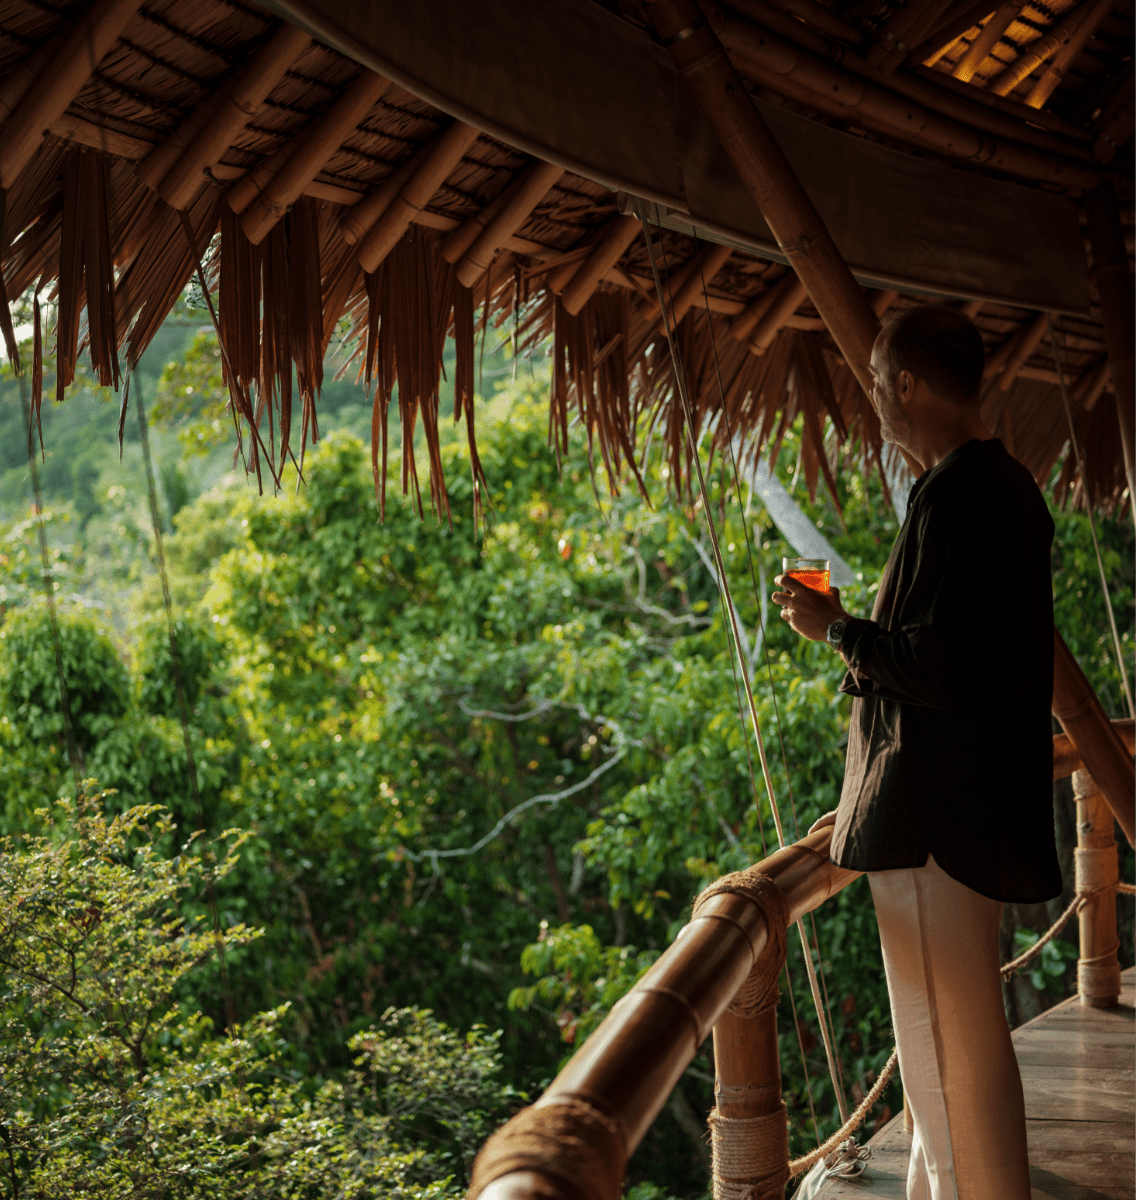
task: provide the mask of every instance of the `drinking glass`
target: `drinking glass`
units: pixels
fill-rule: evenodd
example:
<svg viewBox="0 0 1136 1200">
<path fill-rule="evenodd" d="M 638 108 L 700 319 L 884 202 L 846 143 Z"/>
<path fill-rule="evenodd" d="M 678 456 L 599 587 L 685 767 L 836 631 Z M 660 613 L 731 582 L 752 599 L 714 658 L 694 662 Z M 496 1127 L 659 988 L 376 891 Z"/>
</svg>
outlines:
<svg viewBox="0 0 1136 1200">
<path fill-rule="evenodd" d="M 830 560 L 783 557 L 783 574 L 801 582 L 811 589 L 823 592 L 829 591 L 830 571 Z"/>
</svg>

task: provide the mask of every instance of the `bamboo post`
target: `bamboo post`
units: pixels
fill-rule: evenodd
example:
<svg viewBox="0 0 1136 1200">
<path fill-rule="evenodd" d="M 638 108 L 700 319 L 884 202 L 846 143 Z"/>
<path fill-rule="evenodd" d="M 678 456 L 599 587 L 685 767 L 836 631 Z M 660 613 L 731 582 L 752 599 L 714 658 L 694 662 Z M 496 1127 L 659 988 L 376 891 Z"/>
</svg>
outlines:
<svg viewBox="0 0 1136 1200">
<path fill-rule="evenodd" d="M 1092 411 L 1100 396 L 1103 392 L 1110 378 L 1110 367 L 1106 356 L 1099 365 L 1086 373 L 1082 384 L 1078 389 L 1074 401 L 1074 411 Z"/>
<path fill-rule="evenodd" d="M 789 1173 L 787 1110 L 783 1100 L 776 1019 L 777 986 L 773 987 L 769 1005 L 752 1017 L 726 1012 L 714 1026 L 715 1106 L 710 1117 L 713 1195 L 745 1193 L 747 1200 L 782 1200 Z"/>
<path fill-rule="evenodd" d="M 1098 0 L 1094 6 L 1089 0 L 1085 0 L 1073 12 L 1051 30 L 1049 34 L 1024 47 L 1018 58 L 988 83 L 988 89 L 996 95 L 1005 96 L 1009 94 L 1037 68 L 1045 63 L 1073 39 L 1079 29 L 1088 28 L 1090 34 L 1104 18 L 1114 5 L 1115 0 Z"/>
<path fill-rule="evenodd" d="M 0 188 L 7 189 L 12 185 L 39 148 L 46 128 L 60 118 L 139 9 L 141 0 L 99 0 L 70 26 L 71 31 L 52 61 L 47 62 L 10 119 L 0 130 Z"/>
<path fill-rule="evenodd" d="M 474 227 L 470 241 L 452 258 L 447 257 L 447 248 L 452 253 L 466 235 L 464 226 L 454 231 L 443 245 L 443 256 L 449 261 L 458 261 L 457 278 L 464 286 L 472 287 L 485 271 L 501 246 L 520 229 L 535 208 L 563 176 L 563 168 L 537 160 L 505 191 L 499 210 L 488 215 L 481 227 L 476 217 L 466 224 Z"/>
<path fill-rule="evenodd" d="M 879 324 L 814 206 L 754 104 L 722 46 L 693 0 L 645 0 L 644 7 L 686 82 L 690 86 L 778 242 L 860 384 L 870 396 L 873 384 L 868 366 L 871 350 Z"/>
<path fill-rule="evenodd" d="M 787 926 L 855 879 L 858 873 L 839 868 L 827 858 L 833 828 L 827 827 L 779 851 L 749 870 L 718 881 L 699 899 L 694 916 L 675 941 L 580 1048 L 535 1105 L 521 1111 L 489 1139 L 474 1163 L 469 1200 L 619 1200 L 624 1166 L 709 1031 L 723 1021 L 736 994 L 752 981 L 755 969 L 774 986 L 783 959 Z M 751 1067 L 772 1083 L 769 1061 L 756 1066 L 740 1052 L 723 1069 L 727 1085 Z M 727 1022 L 720 1045 L 770 1049 L 768 1025 L 759 1027 L 751 1038 L 733 1038 Z"/>
<path fill-rule="evenodd" d="M 1078 892 L 1097 887 L 1105 887 L 1090 899 L 1079 913 L 1080 954 L 1078 962 L 1078 993 L 1082 1005 L 1098 1008 L 1117 1006 L 1119 999 L 1121 974 L 1118 957 L 1117 904 L 1115 885 L 1119 878 L 1119 866 L 1113 814 L 1089 772 L 1081 768 L 1073 773 L 1073 785 L 1076 804 L 1078 844 L 1075 853 L 1076 888 Z"/>
<path fill-rule="evenodd" d="M 1090 9 L 1085 20 L 1080 24 L 1064 46 L 1053 55 L 1053 59 L 1024 100 L 1028 106 L 1040 109 L 1061 83 L 1072 65 L 1084 49 L 1089 40 L 1108 16 L 1116 0 L 1098 0 L 1096 6 Z"/>
<path fill-rule="evenodd" d="M 901 65 L 910 53 L 911 46 L 921 41 L 927 29 L 935 27 L 952 0 L 912 0 L 907 4 L 898 6 L 877 31 L 875 43 L 868 49 L 867 61 L 884 75 L 890 75 Z"/>
<path fill-rule="evenodd" d="M 479 136 L 479 130 L 460 121 L 454 121 L 378 220 L 357 245 L 358 259 L 366 272 L 374 271 L 405 232 L 415 217 L 425 206 Z"/>
<path fill-rule="evenodd" d="M 1059 633 L 1055 629 L 1054 690 L 1052 710 L 1075 747 L 1086 769 L 1092 774 L 1130 845 L 1136 845 L 1136 769 L 1122 737 L 1108 719 L 1094 691 Z"/>
<path fill-rule="evenodd" d="M 150 187 L 155 188 L 172 208 L 184 209 L 197 194 L 203 182 L 202 171 L 220 160 L 234 138 L 261 109 L 272 91 L 311 42 L 310 34 L 294 26 L 284 23 L 232 78 L 213 93 L 160 145 L 153 150 L 136 168 L 136 175 Z"/>
<path fill-rule="evenodd" d="M 1136 451 L 1134 447 L 1136 416 L 1136 332 L 1136 305 L 1133 294 L 1133 285 L 1115 193 L 1104 184 L 1084 198 L 1092 256 L 1091 277 L 1099 295 L 1119 423 L 1119 432 L 1131 504 L 1136 515 Z"/>
<path fill-rule="evenodd" d="M 641 224 L 637 217 L 629 215 L 617 215 L 611 219 L 605 227 L 599 241 L 590 255 L 572 276 L 563 293 L 562 304 L 570 314 L 577 315 L 594 292 L 603 276 L 616 264 L 624 252 L 641 230 Z"/>
<path fill-rule="evenodd" d="M 56 61 L 71 31 L 69 23 L 65 25 L 47 42 L 13 65 L 0 83 L 0 126 L 8 120 L 48 64 Z"/>
<path fill-rule="evenodd" d="M 967 82 L 971 81 L 982 63 L 1018 15 L 1023 6 L 1020 0 L 1008 0 L 1010 2 L 1001 4 L 990 17 L 968 49 L 956 65 L 952 73 L 954 78 Z"/>
<path fill-rule="evenodd" d="M 365 68 L 330 108 L 297 136 L 284 151 L 287 161 L 243 212 L 241 224 L 250 242 L 258 245 L 299 196 L 304 188 L 339 150 L 344 139 L 349 136 L 384 93 L 392 86 L 391 80 Z"/>
</svg>

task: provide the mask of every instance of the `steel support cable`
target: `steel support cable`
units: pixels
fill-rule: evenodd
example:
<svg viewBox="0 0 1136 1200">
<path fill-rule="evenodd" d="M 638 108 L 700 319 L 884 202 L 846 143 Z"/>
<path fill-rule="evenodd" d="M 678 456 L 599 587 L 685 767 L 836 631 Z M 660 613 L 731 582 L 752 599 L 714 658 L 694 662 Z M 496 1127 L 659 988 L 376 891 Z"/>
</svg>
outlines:
<svg viewBox="0 0 1136 1200">
<path fill-rule="evenodd" d="M 642 202 L 635 200 L 636 213 L 642 225 L 675 377 L 675 385 L 683 410 L 686 434 L 695 468 L 707 526 L 719 578 L 719 587 L 732 639 L 732 651 L 738 655 L 750 717 L 759 754 L 763 776 L 778 837 L 779 847 L 784 848 L 786 843 L 746 663 L 742 661 L 740 632 L 737 627 L 738 619 L 730 590 L 700 458 L 694 436 L 693 411 L 669 313 L 649 228 Z M 823 1015 L 823 1006 L 803 922 L 798 918 L 796 925 L 805 957 L 814 1003 L 822 1033 L 830 1075 L 843 1122 L 849 1118 L 839 1082 L 830 1039 Z"/>
<path fill-rule="evenodd" d="M 190 789 L 199 828 L 203 836 L 207 832 L 200 794 L 195 756 L 193 749 L 181 656 L 173 613 L 164 549 L 156 483 L 149 440 L 148 425 L 140 386 L 135 386 L 135 401 L 147 482 L 149 506 L 154 537 L 155 553 L 161 580 L 171 659 L 171 668 L 184 744 Z M 207 861 L 206 890 L 230 1036 L 236 1023 L 235 1008 L 225 958 L 220 920 L 213 882 L 212 863 Z M 130 383 L 136 372 L 132 366 L 124 387 L 123 408 L 128 404 Z"/>
<path fill-rule="evenodd" d="M 80 795 L 84 767 L 82 754 L 75 735 L 63 661 L 61 636 L 54 596 L 54 582 L 46 536 L 44 508 L 37 462 L 33 442 L 33 430 L 28 401 L 26 376 L 19 369 L 17 361 L 12 366 L 17 375 L 26 436 L 30 472 L 33 488 L 35 519 L 42 566 L 42 578 L 51 628 L 54 659 L 60 695 L 60 709 L 68 755 L 76 796 Z M 36 302 L 36 322 L 38 327 L 39 313 L 37 295 Z"/>
<path fill-rule="evenodd" d="M 730 425 L 715 334 L 710 314 L 706 281 L 696 236 L 695 250 L 711 342 L 714 365 L 734 480 L 735 493 L 741 514 L 748 566 L 755 597 L 758 601 L 759 637 L 766 667 L 778 738 L 785 775 L 796 837 L 800 839 L 800 830 L 783 732 L 769 654 L 767 633 L 762 613 L 749 530 L 741 495 L 737 449 Z M 814 914 L 809 912 L 809 921 L 820 967 L 823 996 L 823 1012 L 819 1001 L 815 972 L 810 949 L 801 929 L 802 949 L 826 1052 L 827 1060 L 842 1121 L 847 1123 L 848 1113 L 841 1062 L 833 1049 L 836 1038 Z M 796 1014 L 790 977 L 790 992 L 795 1022 Z M 806 1065 L 806 1079 L 811 1107 L 812 1099 Z"/>
<path fill-rule="evenodd" d="M 1069 430 L 1070 439 L 1081 480 L 1092 540 L 1113 641 L 1125 699 L 1130 717 L 1134 715 L 1133 697 L 1131 692 L 1121 644 L 1096 531 L 1084 460 L 1076 432 L 1065 380 L 1065 373 L 1060 359 L 1052 317 L 1047 311 L 1046 316 L 1050 344 Z"/>
</svg>

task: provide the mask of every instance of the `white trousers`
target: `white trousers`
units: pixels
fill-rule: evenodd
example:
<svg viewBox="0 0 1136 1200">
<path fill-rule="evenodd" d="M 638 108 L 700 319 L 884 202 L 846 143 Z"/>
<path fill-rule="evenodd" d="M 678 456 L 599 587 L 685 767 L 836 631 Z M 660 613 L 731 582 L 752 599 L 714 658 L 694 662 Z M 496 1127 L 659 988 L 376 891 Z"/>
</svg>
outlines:
<svg viewBox="0 0 1136 1200">
<path fill-rule="evenodd" d="M 925 867 L 867 873 L 878 920 L 902 1081 L 914 1125 L 906 1200 L 1031 1200 L 1022 1084 L 1004 1009 L 999 972 L 999 934 L 1002 906 L 951 878 L 929 857 Z"/>
</svg>

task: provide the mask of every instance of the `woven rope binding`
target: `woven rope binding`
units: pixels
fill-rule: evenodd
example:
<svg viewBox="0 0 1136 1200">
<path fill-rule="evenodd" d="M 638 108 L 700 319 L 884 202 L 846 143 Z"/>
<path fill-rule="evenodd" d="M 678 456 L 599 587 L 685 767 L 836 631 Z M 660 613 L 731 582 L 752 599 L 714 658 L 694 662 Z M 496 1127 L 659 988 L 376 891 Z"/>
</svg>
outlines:
<svg viewBox="0 0 1136 1200">
<path fill-rule="evenodd" d="M 769 938 L 764 952 L 757 957 L 749 974 L 727 1008 L 732 1015 L 749 1018 L 754 1017 L 778 1001 L 776 982 L 786 957 L 789 916 L 788 904 L 782 891 L 769 876 L 751 868 L 723 876 L 704 890 L 695 900 L 692 914 L 695 918 L 710 899 L 724 893 L 742 895 L 754 902 L 764 914 Z"/>
<path fill-rule="evenodd" d="M 721 1117 L 716 1108 L 710 1113 L 709 1120 L 712 1142 L 713 1200 L 781 1200 L 789 1177 L 787 1109 L 783 1101 L 773 1113 L 752 1118 L 733 1119 Z"/>
<path fill-rule="evenodd" d="M 494 1180 L 515 1171 L 535 1171 L 552 1177 L 563 1183 L 567 1192 L 584 1200 L 619 1200 L 627 1155 L 626 1138 L 619 1124 L 583 1100 L 566 1097 L 522 1109 L 486 1142 L 474 1162 L 467 1200 L 473 1200 Z"/>
</svg>

